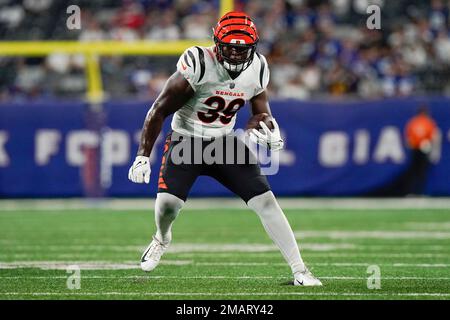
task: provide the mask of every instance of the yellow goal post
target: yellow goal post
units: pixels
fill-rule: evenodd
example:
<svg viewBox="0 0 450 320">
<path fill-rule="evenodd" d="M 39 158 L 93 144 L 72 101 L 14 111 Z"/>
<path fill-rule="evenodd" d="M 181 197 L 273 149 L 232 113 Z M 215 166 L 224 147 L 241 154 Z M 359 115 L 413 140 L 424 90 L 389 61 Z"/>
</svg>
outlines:
<svg viewBox="0 0 450 320">
<path fill-rule="evenodd" d="M 194 45 L 205 46 L 213 45 L 212 41 L 181 40 L 175 41 L 134 41 L 130 42 L 116 41 L 87 42 L 69 41 L 0 41 L 0 56 L 45 56 L 54 53 L 83 54 L 86 59 L 86 64 L 87 90 L 86 97 L 89 102 L 94 104 L 102 101 L 104 97 L 99 60 L 99 56 L 124 55 L 179 55 L 187 48 Z M 225 13 L 234 9 L 234 0 L 220 0 L 219 11 L 219 17 Z"/>
</svg>

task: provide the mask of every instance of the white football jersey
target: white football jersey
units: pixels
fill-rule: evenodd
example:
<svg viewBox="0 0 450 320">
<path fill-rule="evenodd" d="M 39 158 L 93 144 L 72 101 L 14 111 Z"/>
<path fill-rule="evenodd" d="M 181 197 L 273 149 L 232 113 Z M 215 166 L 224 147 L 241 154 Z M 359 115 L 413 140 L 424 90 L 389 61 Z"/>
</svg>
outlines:
<svg viewBox="0 0 450 320">
<path fill-rule="evenodd" d="M 181 56 L 177 64 L 177 69 L 187 80 L 195 92 L 194 96 L 181 108 L 174 114 L 171 125 L 174 131 L 184 135 L 208 138 L 221 136 L 230 133 L 234 127 L 238 110 L 242 108 L 248 100 L 264 91 L 269 83 L 269 71 L 265 56 L 256 53 L 251 65 L 236 78 L 232 79 L 225 68 L 217 60 L 214 51 L 214 47 L 205 47 L 195 46 L 187 49 Z"/>
</svg>

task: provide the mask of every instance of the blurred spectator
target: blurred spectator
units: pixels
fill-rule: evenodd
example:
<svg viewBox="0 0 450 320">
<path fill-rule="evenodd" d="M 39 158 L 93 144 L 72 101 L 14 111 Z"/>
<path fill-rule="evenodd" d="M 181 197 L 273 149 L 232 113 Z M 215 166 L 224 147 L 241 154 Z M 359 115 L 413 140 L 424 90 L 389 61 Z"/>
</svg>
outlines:
<svg viewBox="0 0 450 320">
<path fill-rule="evenodd" d="M 149 86 L 148 98 L 152 99 L 156 99 L 156 98 L 159 94 L 163 88 L 167 79 L 170 75 L 166 72 L 161 71 L 157 73 L 150 79 Z"/>
<path fill-rule="evenodd" d="M 16 91 L 18 95 L 22 98 L 27 99 L 31 99 L 43 94 L 44 92 L 42 85 L 44 81 L 45 77 L 45 70 L 43 66 L 41 58 L 29 58 L 25 59 L 21 59 L 18 66 L 17 74 L 14 85 Z"/>
<path fill-rule="evenodd" d="M 438 34 L 437 38 L 434 44 L 434 47 L 438 61 L 444 63 L 448 65 L 450 65 L 450 35 L 448 31 L 446 30 L 441 30 Z"/>
<path fill-rule="evenodd" d="M 172 10 L 166 10 L 160 17 L 156 18 L 157 22 L 153 25 L 148 33 L 147 32 L 146 38 L 150 40 L 176 40 L 180 39 L 181 34 L 180 29 L 176 23 L 176 17 L 177 19 L 176 13 Z"/>
<path fill-rule="evenodd" d="M 292 99 L 305 100 L 309 99 L 311 95 L 310 92 L 299 75 L 296 76 L 289 80 L 286 84 L 281 87 L 278 93 L 278 97 L 284 99 Z"/>
<path fill-rule="evenodd" d="M 79 41 L 97 41 L 106 40 L 107 36 L 105 32 L 101 29 L 100 25 L 97 20 L 93 19 L 86 19 L 83 23 L 83 27 L 79 36 Z"/>
<path fill-rule="evenodd" d="M 125 0 L 117 15 L 114 19 L 113 22 L 114 25 L 118 25 L 119 27 L 133 30 L 137 30 L 144 25 L 145 21 L 145 14 L 144 9 L 140 3 L 135 1 L 129 0 Z"/>
<path fill-rule="evenodd" d="M 310 61 L 302 68 L 300 74 L 301 80 L 305 87 L 307 89 L 312 92 L 316 92 L 319 90 L 321 83 L 321 72 L 318 66 L 316 65 L 311 61 Z"/>
<path fill-rule="evenodd" d="M 448 25 L 449 12 L 449 8 L 445 6 L 443 1 L 441 0 L 432 0 L 431 3 L 431 11 L 429 15 L 429 18 L 431 30 L 435 31 L 435 32 L 440 30 L 444 28 Z"/>
<path fill-rule="evenodd" d="M 327 89 L 329 93 L 333 96 L 341 96 L 356 91 L 356 78 L 354 74 L 349 70 L 343 67 L 339 62 L 335 62 L 324 76 L 324 82 Z"/>
<path fill-rule="evenodd" d="M 54 0 L 23 0 L 23 7 L 27 10 L 34 13 L 42 13 L 46 11 L 52 5 L 53 1 Z"/>
<path fill-rule="evenodd" d="M 140 28 L 144 25 L 145 21 L 145 14 L 144 9 L 140 3 L 135 1 L 129 0 L 124 0 L 122 6 L 113 20 L 113 28 L 110 33 L 112 39 L 122 41 L 135 41 L 140 39 L 140 33 L 139 35 Z"/>
<path fill-rule="evenodd" d="M 21 23 L 25 16 L 25 13 L 24 8 L 19 5 L 13 5 L 15 6 L 3 7 L 0 11 L 0 25 L 4 25 L 7 29 L 13 29 L 18 27 Z"/>
<path fill-rule="evenodd" d="M 183 19 L 182 24 L 184 31 L 184 38 L 190 39 L 203 40 L 211 39 L 212 34 L 211 29 L 215 22 L 214 21 L 209 14 L 205 13 L 203 14 L 195 14 L 187 16 Z"/>
</svg>

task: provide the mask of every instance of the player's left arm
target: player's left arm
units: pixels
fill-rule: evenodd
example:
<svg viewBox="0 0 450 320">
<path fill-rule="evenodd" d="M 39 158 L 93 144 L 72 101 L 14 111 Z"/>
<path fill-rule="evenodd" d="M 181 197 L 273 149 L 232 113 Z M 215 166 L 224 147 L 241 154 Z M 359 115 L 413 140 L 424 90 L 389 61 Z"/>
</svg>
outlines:
<svg viewBox="0 0 450 320">
<path fill-rule="evenodd" d="M 250 99 L 251 110 L 254 117 L 258 118 L 261 114 L 261 121 L 256 121 L 253 125 L 251 124 L 247 127 L 250 131 L 250 135 L 253 135 L 259 144 L 267 146 L 271 150 L 275 151 L 283 149 L 284 145 L 284 142 L 281 135 L 278 124 L 272 115 L 270 108 L 267 94 L 265 90 Z M 257 126 L 261 126 L 261 130 L 257 130 Z"/>
<path fill-rule="evenodd" d="M 271 112 L 266 91 L 264 89 L 264 91 L 250 99 L 250 102 L 252 115 L 256 115 L 265 113 L 271 116 Z"/>
</svg>

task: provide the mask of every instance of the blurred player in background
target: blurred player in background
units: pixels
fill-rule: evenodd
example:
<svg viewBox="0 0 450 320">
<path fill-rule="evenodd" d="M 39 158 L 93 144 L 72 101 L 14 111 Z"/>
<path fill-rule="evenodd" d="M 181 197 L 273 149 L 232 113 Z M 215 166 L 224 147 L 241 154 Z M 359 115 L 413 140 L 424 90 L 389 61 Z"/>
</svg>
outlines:
<svg viewBox="0 0 450 320">
<path fill-rule="evenodd" d="M 405 132 L 408 145 L 412 150 L 419 150 L 425 154 L 429 154 L 432 149 L 432 145 L 436 137 L 437 131 L 437 126 L 435 122 L 430 115 L 427 107 L 423 106 L 418 110 L 417 114 L 408 121 Z"/>
<path fill-rule="evenodd" d="M 408 121 L 405 132 L 407 143 L 411 151 L 411 162 L 409 170 L 411 178 L 406 183 L 409 189 L 407 194 L 412 194 L 419 195 L 423 193 L 425 186 L 428 170 L 430 163 L 430 157 L 436 140 L 438 128 L 435 122 L 431 117 L 427 108 L 428 107 L 421 107 L 418 111 L 418 113 Z"/>
<path fill-rule="evenodd" d="M 235 114 L 249 99 L 253 116 L 248 126 L 249 132 L 260 144 L 275 152 L 282 149 L 284 145 L 277 123 L 271 116 L 266 90 L 269 80 L 269 70 L 265 57 L 255 52 L 259 40 L 256 28 L 250 17 L 243 12 L 229 12 L 222 17 L 213 30 L 215 47 L 192 47 L 187 49 L 180 58 L 177 64 L 177 70 L 168 80 L 146 117 L 137 156 L 129 171 L 129 179 L 136 183 L 149 183 L 150 173 L 149 155 L 160 132 L 164 121 L 169 115 L 174 114 L 171 125 L 172 131 L 167 137 L 160 171 L 155 209 L 155 216 L 157 231 L 141 258 L 141 268 L 145 271 L 152 271 L 171 242 L 171 226 L 187 198 L 190 189 L 198 176 L 205 175 L 213 177 L 244 200 L 250 208 L 258 214 L 267 233 L 278 247 L 293 272 L 295 285 L 312 286 L 322 285 L 320 281 L 312 275 L 303 262 L 292 230 L 257 163 L 251 163 L 251 153 L 247 147 L 231 133 L 235 123 Z M 181 142 L 199 140 L 203 151 L 217 138 L 230 138 L 233 143 L 233 153 L 244 149 L 246 164 L 233 163 L 197 164 L 187 163 L 175 164 L 173 159 L 174 148 Z M 192 148 L 189 157 L 194 158 L 194 148 Z M 181 139 L 174 139 L 174 135 L 181 136 Z"/>
<path fill-rule="evenodd" d="M 432 152 L 436 146 L 438 128 L 435 122 L 431 116 L 426 106 L 421 106 L 415 115 L 408 120 L 405 126 L 404 136 L 410 155 L 408 164 L 403 172 L 390 183 L 368 194 L 370 196 L 380 196 L 387 197 L 392 196 L 423 195 L 425 190 L 428 172 L 431 162 Z"/>
</svg>

